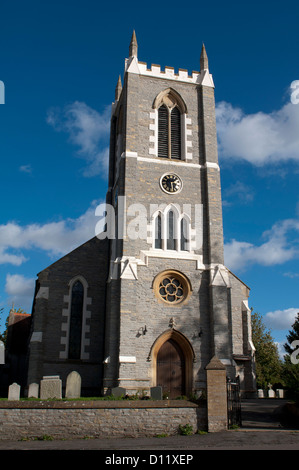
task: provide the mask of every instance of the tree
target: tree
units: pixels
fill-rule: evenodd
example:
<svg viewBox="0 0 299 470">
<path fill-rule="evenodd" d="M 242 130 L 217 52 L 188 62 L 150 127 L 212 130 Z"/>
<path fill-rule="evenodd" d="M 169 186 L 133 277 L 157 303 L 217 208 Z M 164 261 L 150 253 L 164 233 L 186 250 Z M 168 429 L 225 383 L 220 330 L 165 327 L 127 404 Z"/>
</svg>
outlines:
<svg viewBox="0 0 299 470">
<path fill-rule="evenodd" d="M 5 327 L 1 334 L 1 331 L 0 334 L 0 341 L 3 341 L 6 346 L 8 331 L 9 315 L 6 319 L 5 323 Z M 16 313 L 25 313 L 23 309 L 21 308 L 19 308 L 16 310 L 13 305 L 11 312 Z M 0 328 L 2 328 L 2 321 L 1 316 L 3 315 L 4 309 L 5 308 L 0 308 Z"/>
<path fill-rule="evenodd" d="M 7 317 L 5 324 L 5 328 L 2 332 L 2 334 L 0 331 L 0 341 L 3 341 L 5 345 L 6 343 L 7 334 L 8 324 L 8 319 Z M 0 320 L 2 320 L 1 317 L 3 314 L 4 308 L 0 308 Z M 2 327 L 1 323 L 0 326 Z M 2 324 L 2 321 L 1 322 Z"/>
<path fill-rule="evenodd" d="M 281 383 L 282 365 L 279 356 L 278 348 L 276 346 L 269 330 L 267 330 L 263 322 L 262 317 L 259 313 L 252 311 L 251 317 L 252 325 L 252 340 L 256 350 L 255 355 L 256 363 L 257 385 L 258 388 L 267 389 L 269 384 Z"/>
<path fill-rule="evenodd" d="M 299 314 L 298 312 L 295 321 L 292 326 L 292 330 L 289 330 L 289 333 L 286 337 L 287 341 L 284 345 L 285 350 L 287 354 L 284 357 L 283 375 L 286 386 L 290 393 L 294 398 L 299 399 Z"/>
<path fill-rule="evenodd" d="M 289 330 L 289 334 L 286 337 L 288 342 L 284 344 L 285 351 L 290 355 L 294 352 L 298 345 L 293 345 L 292 347 L 292 343 L 297 340 L 298 342 L 299 338 L 299 313 L 297 313 L 297 316 L 292 326 L 293 330 Z"/>
</svg>

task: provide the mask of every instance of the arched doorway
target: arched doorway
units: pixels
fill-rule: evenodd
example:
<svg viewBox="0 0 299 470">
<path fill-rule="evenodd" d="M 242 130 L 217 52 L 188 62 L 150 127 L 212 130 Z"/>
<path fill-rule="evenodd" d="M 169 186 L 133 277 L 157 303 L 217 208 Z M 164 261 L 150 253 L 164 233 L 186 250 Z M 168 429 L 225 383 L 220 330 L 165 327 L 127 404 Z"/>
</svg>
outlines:
<svg viewBox="0 0 299 470">
<path fill-rule="evenodd" d="M 152 363 L 152 386 L 162 386 L 164 392 L 170 398 L 175 398 L 181 395 L 189 395 L 192 393 L 193 371 L 193 363 L 195 358 L 193 349 L 187 338 L 181 333 L 174 329 L 169 329 L 159 336 L 153 344 L 148 358 Z M 171 383 L 171 389 L 169 385 Z"/>
<path fill-rule="evenodd" d="M 169 339 L 162 345 L 158 352 L 157 359 L 157 385 L 162 387 L 164 397 L 165 395 L 170 399 L 172 399 L 185 394 L 186 387 L 185 384 L 185 360 L 184 355 L 179 345 L 173 339 Z"/>
</svg>

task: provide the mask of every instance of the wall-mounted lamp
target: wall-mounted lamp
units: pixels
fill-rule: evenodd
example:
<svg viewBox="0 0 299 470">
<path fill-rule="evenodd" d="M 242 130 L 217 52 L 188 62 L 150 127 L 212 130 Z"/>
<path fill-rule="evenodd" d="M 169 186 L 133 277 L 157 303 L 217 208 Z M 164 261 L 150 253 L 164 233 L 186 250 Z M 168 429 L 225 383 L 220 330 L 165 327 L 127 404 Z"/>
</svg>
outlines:
<svg viewBox="0 0 299 470">
<path fill-rule="evenodd" d="M 139 328 L 138 332 L 140 336 L 141 335 L 145 335 L 147 333 L 147 329 L 146 325 L 143 327 Z"/>
</svg>

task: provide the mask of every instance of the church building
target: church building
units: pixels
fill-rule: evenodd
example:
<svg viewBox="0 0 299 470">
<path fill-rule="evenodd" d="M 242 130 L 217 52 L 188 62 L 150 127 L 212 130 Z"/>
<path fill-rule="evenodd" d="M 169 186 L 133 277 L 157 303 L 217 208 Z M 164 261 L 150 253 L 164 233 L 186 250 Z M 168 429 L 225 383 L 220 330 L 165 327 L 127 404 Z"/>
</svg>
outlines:
<svg viewBox="0 0 299 470">
<path fill-rule="evenodd" d="M 111 115 L 109 170 L 105 212 L 99 207 L 95 215 L 95 226 L 102 215 L 102 230 L 90 240 L 39 273 L 33 306 L 28 368 L 28 384 L 39 381 L 45 376 L 59 375 L 64 384 L 69 373 L 75 370 L 81 375 L 83 396 L 97 396 L 109 393 L 114 386 L 124 387 L 128 394 L 149 393 L 150 387 L 161 386 L 165 397 L 172 398 L 183 396 L 199 396 L 206 391 L 206 367 L 215 356 L 225 366 L 227 378 L 239 377 L 243 393 L 255 392 L 254 349 L 251 338 L 251 314 L 248 304 L 249 288 L 224 265 L 222 208 L 215 114 L 214 84 L 204 45 L 200 57 L 200 71 L 189 73 L 184 69 L 164 68 L 139 61 L 135 31 L 131 40 L 123 78 L 118 80 Z"/>
</svg>

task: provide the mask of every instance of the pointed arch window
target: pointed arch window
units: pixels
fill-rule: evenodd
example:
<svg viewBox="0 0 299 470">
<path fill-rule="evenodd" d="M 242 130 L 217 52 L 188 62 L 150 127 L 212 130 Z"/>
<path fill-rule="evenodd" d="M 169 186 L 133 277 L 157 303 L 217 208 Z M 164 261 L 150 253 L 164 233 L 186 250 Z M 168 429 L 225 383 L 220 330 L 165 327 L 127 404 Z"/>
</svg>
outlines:
<svg viewBox="0 0 299 470">
<path fill-rule="evenodd" d="M 161 216 L 159 213 L 158 215 L 155 219 L 155 245 L 154 245 L 156 249 L 162 249 L 162 221 Z"/>
<path fill-rule="evenodd" d="M 157 131 L 155 143 L 157 147 L 155 151 L 158 157 L 181 160 L 186 158 L 185 142 L 183 142 L 183 135 L 186 132 L 181 130 L 185 128 L 186 122 L 186 118 L 187 108 L 185 103 L 181 96 L 173 88 L 169 88 L 159 93 L 160 94 L 154 99 L 153 108 L 156 109 L 157 121 Z"/>
<path fill-rule="evenodd" d="M 181 157 L 181 114 L 178 108 L 174 107 L 172 110 L 170 115 L 171 119 L 171 158 L 174 159 L 180 159 Z"/>
<path fill-rule="evenodd" d="M 189 225 L 185 217 L 184 216 L 181 220 L 180 227 L 180 247 L 181 251 L 189 251 Z"/>
<path fill-rule="evenodd" d="M 163 210 L 159 209 L 153 216 L 152 222 L 153 244 L 153 249 L 158 249 L 176 251 L 190 251 L 190 218 L 185 214 L 181 214 L 176 206 L 170 205 Z"/>
<path fill-rule="evenodd" d="M 158 156 L 164 158 L 181 159 L 181 115 L 180 111 L 177 106 L 170 108 L 163 104 L 158 110 Z"/>
<path fill-rule="evenodd" d="M 169 146 L 168 127 L 169 125 L 168 120 L 169 120 L 167 107 L 163 104 L 158 110 L 158 155 L 159 157 L 168 158 L 169 152 Z"/>
<path fill-rule="evenodd" d="M 175 250 L 175 216 L 173 211 L 171 210 L 170 210 L 167 215 L 167 249 L 170 250 Z"/>
<path fill-rule="evenodd" d="M 69 338 L 69 342 L 68 359 L 80 359 L 81 353 L 82 322 L 83 318 L 83 308 L 84 292 L 84 288 L 81 282 L 78 279 L 73 285 L 71 295 L 71 302 L 70 323 Z"/>
</svg>

